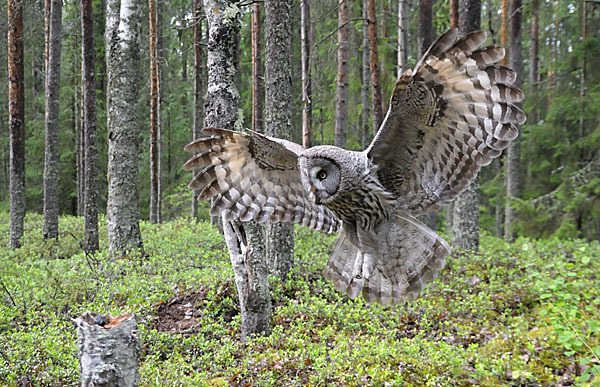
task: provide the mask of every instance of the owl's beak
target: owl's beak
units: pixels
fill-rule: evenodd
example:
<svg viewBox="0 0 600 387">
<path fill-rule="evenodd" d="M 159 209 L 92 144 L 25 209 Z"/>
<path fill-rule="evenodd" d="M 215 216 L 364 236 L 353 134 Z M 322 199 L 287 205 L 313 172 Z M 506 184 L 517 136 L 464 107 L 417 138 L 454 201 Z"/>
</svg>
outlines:
<svg viewBox="0 0 600 387">
<path fill-rule="evenodd" d="M 319 205 L 321 205 L 322 204 L 320 199 L 316 192 L 316 188 L 315 187 L 311 187 L 311 190 L 313 194 L 315 203 Z"/>
</svg>

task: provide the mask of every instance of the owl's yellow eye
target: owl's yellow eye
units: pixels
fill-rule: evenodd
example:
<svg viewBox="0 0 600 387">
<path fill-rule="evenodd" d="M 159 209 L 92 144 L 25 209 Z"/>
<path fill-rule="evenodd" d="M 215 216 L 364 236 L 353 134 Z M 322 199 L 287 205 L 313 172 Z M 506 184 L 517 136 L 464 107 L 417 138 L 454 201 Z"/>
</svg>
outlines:
<svg viewBox="0 0 600 387">
<path fill-rule="evenodd" d="M 327 176 L 327 174 L 325 170 L 319 170 L 317 174 L 317 178 L 320 180 L 324 180 Z"/>
</svg>

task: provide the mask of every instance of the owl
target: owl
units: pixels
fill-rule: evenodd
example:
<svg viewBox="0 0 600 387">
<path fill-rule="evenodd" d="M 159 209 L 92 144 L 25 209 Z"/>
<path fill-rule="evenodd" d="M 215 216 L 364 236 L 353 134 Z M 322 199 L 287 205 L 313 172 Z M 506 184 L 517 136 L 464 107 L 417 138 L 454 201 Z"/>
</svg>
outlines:
<svg viewBox="0 0 600 387">
<path fill-rule="evenodd" d="M 368 303 L 395 304 L 415 299 L 426 284 L 436 278 L 450 252 L 449 244 L 413 216 L 446 205 L 466 188 L 482 166 L 489 164 L 518 134 L 518 125 L 525 123 L 525 113 L 514 104 L 522 101 L 524 93 L 513 85 L 517 75 L 513 70 L 495 64 L 505 56 L 502 47 L 480 47 L 486 39 L 485 31 L 472 32 L 457 40 L 457 29 L 451 29 L 439 37 L 417 64 L 414 71 L 407 70 L 396 83 L 385 118 L 369 147 L 361 152 L 345 150 L 334 146 L 317 146 L 306 149 L 295 143 L 253 132 L 244 133 L 215 128 L 204 128 L 206 136 L 191 143 L 185 149 L 196 154 L 183 166 L 187 170 L 202 169 L 189 184 L 189 188 L 201 190 L 198 200 L 213 199 L 210 215 L 221 215 L 224 220 L 291 222 L 329 233 L 339 233 L 323 275 L 338 289 L 353 298 L 361 294 Z"/>
</svg>

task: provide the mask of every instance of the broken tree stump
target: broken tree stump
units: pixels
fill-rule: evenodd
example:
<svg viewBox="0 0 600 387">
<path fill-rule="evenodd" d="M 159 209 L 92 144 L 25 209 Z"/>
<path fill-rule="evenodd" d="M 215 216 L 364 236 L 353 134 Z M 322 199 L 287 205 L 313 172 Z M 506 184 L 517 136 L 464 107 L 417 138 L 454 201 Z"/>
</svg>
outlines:
<svg viewBox="0 0 600 387">
<path fill-rule="evenodd" d="M 135 315 L 129 313 L 119 317 L 104 316 L 91 312 L 86 312 L 79 317 L 73 320 L 77 327 L 81 381 L 81 387 L 124 387 L 137 386 L 139 381 L 139 373 L 138 366 L 140 347 L 137 332 L 137 323 Z"/>
</svg>

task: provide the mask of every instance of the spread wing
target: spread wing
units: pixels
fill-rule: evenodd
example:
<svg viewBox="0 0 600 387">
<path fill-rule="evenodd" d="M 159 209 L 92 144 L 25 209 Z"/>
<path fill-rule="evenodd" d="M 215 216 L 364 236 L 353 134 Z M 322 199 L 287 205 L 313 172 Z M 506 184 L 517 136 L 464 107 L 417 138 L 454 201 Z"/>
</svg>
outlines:
<svg viewBox="0 0 600 387">
<path fill-rule="evenodd" d="M 366 151 L 382 184 L 397 197 L 400 208 L 417 213 L 442 206 L 456 197 L 476 175 L 481 167 L 490 163 L 518 134 L 517 126 L 525 122 L 525 113 L 514 104 L 523 100 L 523 92 L 512 85 L 516 79 L 516 73 L 510 69 L 494 64 L 504 57 L 504 49 L 500 47 L 480 47 L 486 39 L 486 32 L 480 31 L 470 33 L 457 40 L 457 29 L 451 29 L 438 38 L 419 62 L 413 74 L 409 69 L 398 81 L 392 95 L 389 109 L 382 125 L 371 145 Z"/>
<path fill-rule="evenodd" d="M 300 145 L 254 133 L 250 135 L 224 129 L 206 128 L 202 131 L 209 136 L 197 140 L 187 145 L 184 150 L 197 153 L 185 163 L 184 169 L 190 171 L 197 169 L 202 169 L 189 184 L 190 189 L 201 190 L 197 200 L 207 200 L 214 198 L 210 213 L 212 216 L 221 215 L 227 220 L 258 221 L 287 221 L 327 232 L 333 232 L 338 230 L 340 223 L 337 217 L 328 209 L 311 201 L 303 188 L 298 167 L 298 155 L 303 149 Z"/>
</svg>

